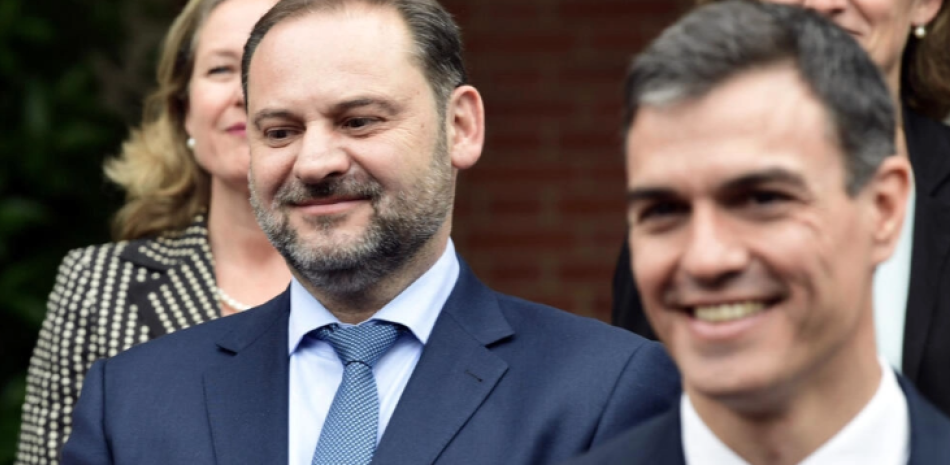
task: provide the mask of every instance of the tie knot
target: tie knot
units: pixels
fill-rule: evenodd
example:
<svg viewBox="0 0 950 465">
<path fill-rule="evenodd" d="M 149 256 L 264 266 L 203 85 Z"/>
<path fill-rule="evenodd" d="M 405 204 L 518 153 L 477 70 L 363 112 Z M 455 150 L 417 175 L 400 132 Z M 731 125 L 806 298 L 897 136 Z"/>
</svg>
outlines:
<svg viewBox="0 0 950 465">
<path fill-rule="evenodd" d="M 329 342 L 334 348 L 343 365 L 347 365 L 353 362 L 361 362 L 372 368 L 381 356 L 393 345 L 399 335 L 399 329 L 396 325 L 385 322 L 376 321 L 361 325 L 344 327 L 334 324 L 322 327 L 317 330 L 317 336 Z"/>
</svg>

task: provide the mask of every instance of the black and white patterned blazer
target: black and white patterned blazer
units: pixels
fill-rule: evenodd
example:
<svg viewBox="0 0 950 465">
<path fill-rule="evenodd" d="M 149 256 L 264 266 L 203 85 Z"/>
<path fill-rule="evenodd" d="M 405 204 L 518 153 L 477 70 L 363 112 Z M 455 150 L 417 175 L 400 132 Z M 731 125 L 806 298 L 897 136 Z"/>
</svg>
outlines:
<svg viewBox="0 0 950 465">
<path fill-rule="evenodd" d="M 183 230 L 165 233 L 155 238 L 117 242 L 71 250 L 63 260 L 47 305 L 47 312 L 30 363 L 16 464 L 58 464 L 60 451 L 71 430 L 71 413 L 80 392 L 84 375 L 95 360 L 112 356 L 137 344 L 218 317 L 220 313 L 205 219 L 199 215 L 192 224 Z"/>
</svg>

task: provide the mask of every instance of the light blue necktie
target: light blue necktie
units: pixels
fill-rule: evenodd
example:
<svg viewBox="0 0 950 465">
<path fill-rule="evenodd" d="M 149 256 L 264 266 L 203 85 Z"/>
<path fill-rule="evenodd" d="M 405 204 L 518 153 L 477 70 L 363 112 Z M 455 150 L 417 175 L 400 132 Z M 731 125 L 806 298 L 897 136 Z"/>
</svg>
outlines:
<svg viewBox="0 0 950 465">
<path fill-rule="evenodd" d="M 335 324 L 317 329 L 317 337 L 331 343 L 344 366 L 343 378 L 333 400 L 323 427 L 312 461 L 312 465 L 364 465 L 370 463 L 375 452 L 378 430 L 379 402 L 376 384 L 372 369 L 380 357 L 394 344 L 399 334 L 399 328 L 389 323 L 377 321 L 357 326 L 341 327 Z"/>
</svg>

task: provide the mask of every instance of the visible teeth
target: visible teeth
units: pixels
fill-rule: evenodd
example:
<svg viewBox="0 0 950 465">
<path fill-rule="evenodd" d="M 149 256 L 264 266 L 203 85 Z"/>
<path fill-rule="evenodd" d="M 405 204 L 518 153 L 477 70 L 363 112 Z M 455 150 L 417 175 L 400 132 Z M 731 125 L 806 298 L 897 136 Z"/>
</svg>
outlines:
<svg viewBox="0 0 950 465">
<path fill-rule="evenodd" d="M 750 316 L 764 310 L 765 304 L 761 302 L 744 302 L 740 303 L 736 303 L 708 306 L 695 307 L 694 316 L 701 321 L 717 323 L 735 320 Z"/>
</svg>

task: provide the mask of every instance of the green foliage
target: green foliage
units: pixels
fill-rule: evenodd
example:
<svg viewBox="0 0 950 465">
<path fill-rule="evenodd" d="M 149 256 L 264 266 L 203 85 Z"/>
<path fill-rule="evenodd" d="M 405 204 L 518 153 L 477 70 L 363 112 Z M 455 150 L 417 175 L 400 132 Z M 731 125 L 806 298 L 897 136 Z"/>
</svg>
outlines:
<svg viewBox="0 0 950 465">
<path fill-rule="evenodd" d="M 100 168 L 105 157 L 116 153 L 131 121 L 124 121 L 120 114 L 135 114 L 135 109 L 108 109 L 102 96 L 101 63 L 119 63 L 124 43 L 128 40 L 123 15 L 135 0 L 0 0 L 0 181 L 0 338 L 3 355 L 0 359 L 0 464 L 12 463 L 19 429 L 20 408 L 24 397 L 26 366 L 45 311 L 45 301 L 60 261 L 70 248 L 108 241 L 108 218 L 117 207 L 122 196 L 105 181 Z M 171 8 L 165 0 L 164 17 L 156 20 L 167 24 Z"/>
</svg>

